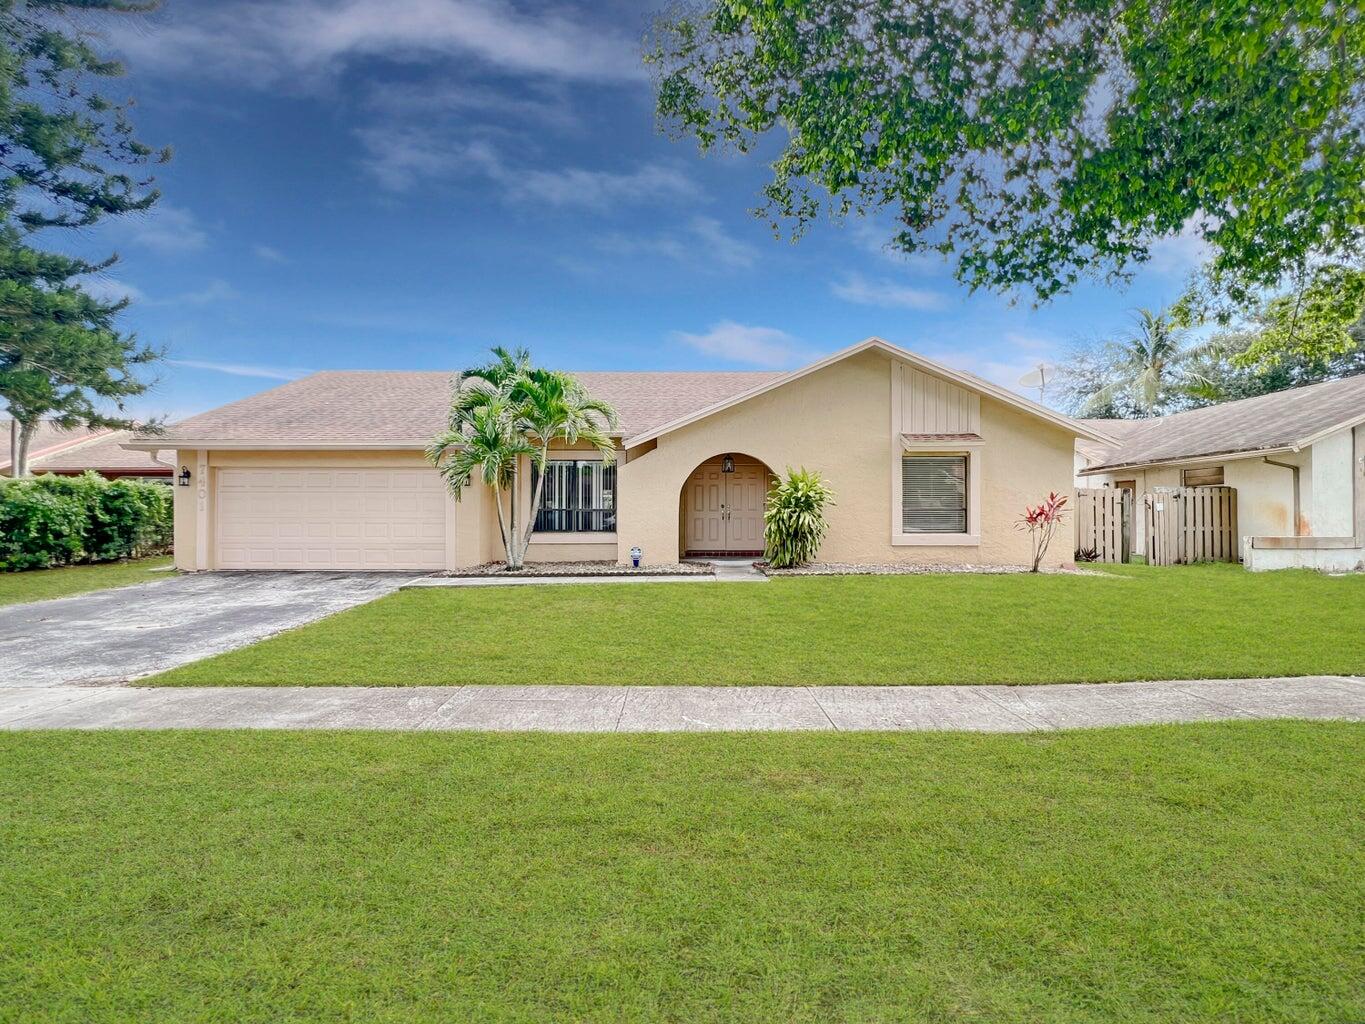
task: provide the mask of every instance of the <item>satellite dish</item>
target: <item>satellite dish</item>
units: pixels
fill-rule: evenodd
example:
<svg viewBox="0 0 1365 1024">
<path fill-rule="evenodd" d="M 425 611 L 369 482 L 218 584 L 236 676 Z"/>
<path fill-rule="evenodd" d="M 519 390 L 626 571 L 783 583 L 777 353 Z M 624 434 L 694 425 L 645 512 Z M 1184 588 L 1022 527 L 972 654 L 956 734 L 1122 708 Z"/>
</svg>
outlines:
<svg viewBox="0 0 1365 1024">
<path fill-rule="evenodd" d="M 1037 388 L 1039 392 L 1039 400 L 1042 400 L 1047 385 L 1055 380 L 1058 372 L 1057 365 L 1041 361 L 1036 367 L 1023 375 L 1018 382 L 1020 386 L 1028 388 Z"/>
</svg>

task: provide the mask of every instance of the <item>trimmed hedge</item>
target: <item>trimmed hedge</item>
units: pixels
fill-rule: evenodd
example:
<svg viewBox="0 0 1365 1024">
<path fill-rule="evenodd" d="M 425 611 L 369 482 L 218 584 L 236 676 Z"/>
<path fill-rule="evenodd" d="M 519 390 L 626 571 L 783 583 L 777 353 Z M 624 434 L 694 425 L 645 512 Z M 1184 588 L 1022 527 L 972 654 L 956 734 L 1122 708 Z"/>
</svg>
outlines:
<svg viewBox="0 0 1365 1024">
<path fill-rule="evenodd" d="M 109 481 L 90 471 L 78 477 L 43 475 L 29 479 L 0 481 L 0 571 L 36 569 L 81 562 L 102 562 L 138 557 L 167 551 L 172 541 L 173 490 L 165 484 L 118 480 Z"/>
</svg>

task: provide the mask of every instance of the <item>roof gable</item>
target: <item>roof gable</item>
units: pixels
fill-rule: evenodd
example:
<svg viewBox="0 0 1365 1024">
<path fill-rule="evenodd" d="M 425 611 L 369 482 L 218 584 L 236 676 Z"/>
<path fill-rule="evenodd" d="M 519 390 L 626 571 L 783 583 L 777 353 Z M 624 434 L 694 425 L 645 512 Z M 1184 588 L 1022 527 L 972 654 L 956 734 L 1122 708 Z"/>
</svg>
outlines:
<svg viewBox="0 0 1365 1024">
<path fill-rule="evenodd" d="M 1041 405 L 972 374 L 951 368 L 875 337 L 871 337 L 809 365 L 774 377 L 738 394 L 663 424 L 652 430 L 640 432 L 626 438 L 625 445 L 632 448 L 819 371 L 862 352 L 879 350 L 917 370 L 960 387 L 976 395 L 984 395 L 1070 432 L 1077 437 L 1104 442 L 1113 441 L 1109 436 L 1072 418 Z"/>
</svg>

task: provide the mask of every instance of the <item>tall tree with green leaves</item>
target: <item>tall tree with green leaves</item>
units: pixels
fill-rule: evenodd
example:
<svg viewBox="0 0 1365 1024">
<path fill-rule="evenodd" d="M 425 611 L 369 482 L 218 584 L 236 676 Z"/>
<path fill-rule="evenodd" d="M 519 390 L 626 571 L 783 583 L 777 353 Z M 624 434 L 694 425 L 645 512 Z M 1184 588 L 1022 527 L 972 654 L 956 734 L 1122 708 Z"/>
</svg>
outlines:
<svg viewBox="0 0 1365 1024">
<path fill-rule="evenodd" d="M 63 427 L 126 427 L 132 423 L 123 412 L 126 399 L 145 393 L 150 384 L 137 372 L 162 354 L 115 327 L 116 317 L 129 303 L 100 301 L 68 281 L 93 269 L 86 262 L 57 254 L 39 252 L 18 243 L 12 226 L 0 226 L 0 390 L 19 429 L 11 449 L 11 476 L 27 476 L 29 448 L 38 423 L 47 419 Z"/>
<path fill-rule="evenodd" d="M 1084 275 L 1121 280 L 1150 257 L 1154 242 L 1190 229 L 1199 232 L 1214 252 L 1210 270 L 1219 284 L 1243 298 L 1307 267 L 1315 256 L 1346 257 L 1361 252 L 1365 212 L 1365 24 L 1358 5 L 1336 0 L 771 0 L 708 0 L 700 6 L 675 8 L 658 21 L 645 55 L 656 71 L 657 112 L 666 128 L 707 148 L 779 148 L 760 213 L 797 233 L 824 209 L 839 215 L 891 212 L 901 227 L 890 243 L 895 249 L 956 254 L 956 276 L 972 288 L 1030 292 L 1041 301 L 1069 288 Z"/>
<path fill-rule="evenodd" d="M 101 56 L 91 44 L 90 18 L 147 12 L 157 3 L 132 0 L 0 0 L 0 293 L 4 322 L 0 327 L 0 395 L 21 427 L 13 472 L 24 472 L 28 443 L 43 417 L 68 425 L 132 425 L 121 413 L 123 399 L 147 390 L 135 371 L 159 354 L 118 331 L 114 320 L 127 302 L 103 303 L 81 290 L 80 277 L 112 266 L 116 256 L 96 264 L 43 251 L 38 244 L 55 230 L 86 228 L 106 217 L 146 211 L 159 199 L 146 167 L 169 158 L 169 150 L 155 151 L 137 139 L 129 114 L 131 104 L 110 99 L 100 86 L 124 73 L 121 64 Z"/>
<path fill-rule="evenodd" d="M 1085 349 L 1073 356 L 1062 368 L 1063 397 L 1076 414 L 1099 417 L 1141 418 L 1164 414 L 1189 403 L 1191 388 L 1200 381 L 1189 369 L 1203 347 L 1189 344 L 1187 334 L 1167 313 L 1138 308 L 1132 329 L 1091 349 Z"/>
<path fill-rule="evenodd" d="M 467 484 L 476 477 L 492 490 L 509 571 L 523 567 L 543 495 L 544 471 L 551 447 L 558 442 L 572 447 L 586 441 L 609 463 L 615 456 L 615 445 L 608 431 L 619 422 L 611 404 L 591 397 L 578 379 L 564 372 L 533 367 L 527 350 L 495 347 L 491 362 L 464 372 L 455 382 L 447 428 L 427 446 L 427 459 L 440 470 L 455 500 L 462 500 Z M 524 460 L 540 471 L 528 503 L 526 527 L 518 528 L 519 467 Z M 503 509 L 503 493 L 507 493 L 507 513 Z"/>
</svg>

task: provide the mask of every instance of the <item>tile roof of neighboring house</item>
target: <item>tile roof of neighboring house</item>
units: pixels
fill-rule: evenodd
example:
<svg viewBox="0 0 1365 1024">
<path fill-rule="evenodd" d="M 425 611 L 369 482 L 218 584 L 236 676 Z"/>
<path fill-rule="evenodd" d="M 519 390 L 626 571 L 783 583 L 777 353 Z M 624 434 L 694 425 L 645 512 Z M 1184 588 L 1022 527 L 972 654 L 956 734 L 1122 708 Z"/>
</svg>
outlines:
<svg viewBox="0 0 1365 1024">
<path fill-rule="evenodd" d="M 65 472 L 92 469 L 100 473 L 134 475 L 138 474 L 169 475 L 172 471 L 169 464 L 155 460 L 155 452 L 125 449 L 122 445 L 132 438 L 132 431 L 118 430 L 104 433 L 82 443 L 30 462 L 32 472 Z M 174 452 L 168 451 L 163 457 L 173 460 Z"/>
<path fill-rule="evenodd" d="M 30 443 L 29 464 L 30 472 L 73 472 L 91 469 L 104 473 L 133 474 L 159 474 L 169 472 L 169 467 L 156 461 L 152 452 L 129 450 L 121 446 L 133 436 L 131 431 L 87 428 L 64 429 L 45 421 L 41 424 Z M 10 462 L 9 440 L 11 420 L 0 420 L 0 472 L 8 473 Z"/>
<path fill-rule="evenodd" d="M 1111 468 L 1135 467 L 1207 457 L 1299 448 L 1336 429 L 1365 422 L 1365 373 L 1354 377 L 1297 388 L 1149 420 L 1131 421 L 1087 421 L 1108 424 L 1101 428 L 1117 437 L 1121 444 L 1102 453 L 1098 462 L 1090 461 L 1085 471 L 1093 472 Z M 1115 422 L 1126 422 L 1126 426 L 1115 429 Z"/>
<path fill-rule="evenodd" d="M 448 413 L 452 374 L 447 371 L 323 371 L 174 424 L 154 439 L 171 447 L 191 447 L 208 442 L 228 442 L 246 445 L 400 447 L 423 445 L 444 427 Z M 740 393 L 782 375 L 776 372 L 578 372 L 574 374 L 594 397 L 609 401 L 618 411 L 622 436 L 646 430 Z"/>
<path fill-rule="evenodd" d="M 31 462 L 46 452 L 56 451 L 100 435 L 106 431 L 83 428 L 66 429 L 47 421 L 41 421 L 30 442 L 29 457 Z M 10 439 L 13 420 L 0 418 L 0 471 L 7 471 L 10 465 Z"/>
</svg>

